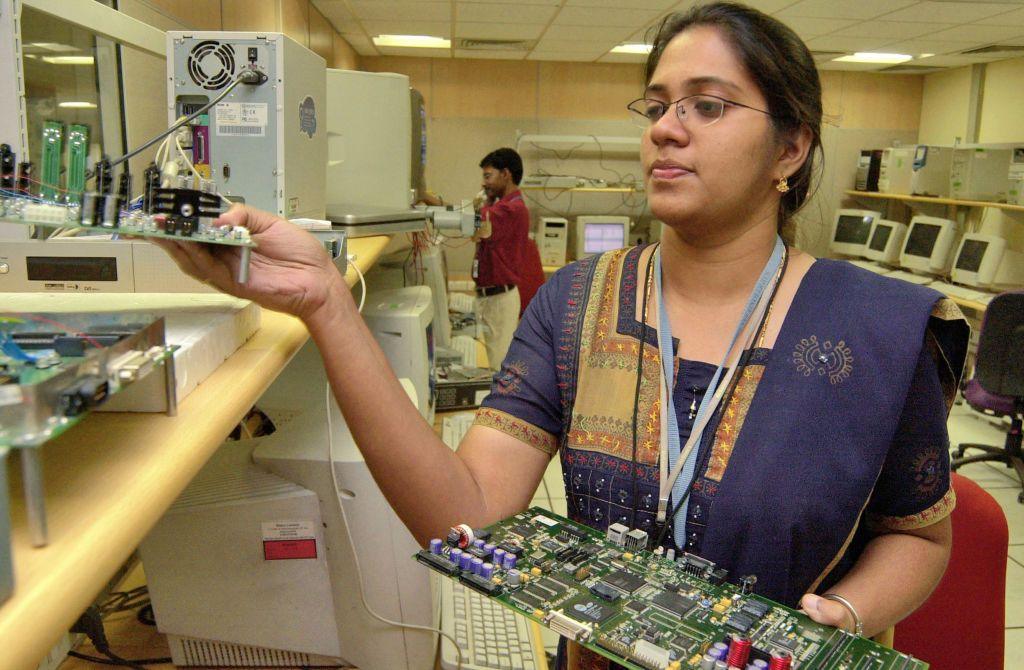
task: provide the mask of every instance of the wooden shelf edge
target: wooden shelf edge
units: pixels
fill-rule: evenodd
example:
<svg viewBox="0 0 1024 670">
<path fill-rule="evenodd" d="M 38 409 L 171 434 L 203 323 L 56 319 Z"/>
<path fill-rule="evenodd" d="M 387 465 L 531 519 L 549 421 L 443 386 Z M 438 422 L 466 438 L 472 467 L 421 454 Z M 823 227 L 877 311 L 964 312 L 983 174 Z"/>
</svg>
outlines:
<svg viewBox="0 0 1024 670">
<path fill-rule="evenodd" d="M 935 197 L 884 193 L 846 189 L 845 194 L 855 198 L 860 198 L 884 200 L 895 200 L 907 202 L 916 202 L 952 206 L 977 207 L 986 207 L 1002 209 L 1010 211 L 1024 212 L 1024 205 L 984 201 L 962 200 Z"/>
</svg>

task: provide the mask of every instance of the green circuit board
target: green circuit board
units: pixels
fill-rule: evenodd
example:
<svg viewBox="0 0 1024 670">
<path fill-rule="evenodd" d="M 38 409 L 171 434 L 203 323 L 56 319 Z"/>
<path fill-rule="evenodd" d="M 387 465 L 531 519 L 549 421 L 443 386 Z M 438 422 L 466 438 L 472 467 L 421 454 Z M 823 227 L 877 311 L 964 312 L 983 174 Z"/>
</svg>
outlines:
<svg viewBox="0 0 1024 670">
<path fill-rule="evenodd" d="M 474 533 L 475 542 L 460 550 L 455 535 L 415 555 L 416 560 L 572 640 L 632 670 L 657 670 L 707 667 L 706 655 L 714 652 L 716 643 L 731 644 L 735 636 L 751 643 L 748 663 L 789 655 L 790 668 L 802 670 L 925 670 L 926 663 L 848 632 L 814 622 L 804 614 L 752 593 L 750 580 L 741 586 L 726 581 L 724 571 L 700 557 L 684 553 L 674 560 L 646 549 L 646 534 L 639 531 L 602 533 L 536 507 Z M 503 568 L 488 562 L 511 552 L 517 556 L 515 569 Z M 479 574 L 465 566 L 464 552 L 494 568 L 487 578 L 487 569 L 478 563 Z"/>
</svg>

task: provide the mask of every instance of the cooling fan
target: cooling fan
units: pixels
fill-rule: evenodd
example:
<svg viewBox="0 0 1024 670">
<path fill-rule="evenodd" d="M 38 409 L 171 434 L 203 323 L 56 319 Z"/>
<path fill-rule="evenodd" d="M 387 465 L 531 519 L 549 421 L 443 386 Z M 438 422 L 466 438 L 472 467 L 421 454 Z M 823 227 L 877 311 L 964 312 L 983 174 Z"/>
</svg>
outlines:
<svg viewBox="0 0 1024 670">
<path fill-rule="evenodd" d="M 235 73 L 235 53 L 232 45 L 218 42 L 213 40 L 206 40 L 193 47 L 189 54 L 187 61 L 187 69 L 192 80 L 197 85 L 208 90 L 217 90 L 227 85 L 233 80 Z"/>
</svg>

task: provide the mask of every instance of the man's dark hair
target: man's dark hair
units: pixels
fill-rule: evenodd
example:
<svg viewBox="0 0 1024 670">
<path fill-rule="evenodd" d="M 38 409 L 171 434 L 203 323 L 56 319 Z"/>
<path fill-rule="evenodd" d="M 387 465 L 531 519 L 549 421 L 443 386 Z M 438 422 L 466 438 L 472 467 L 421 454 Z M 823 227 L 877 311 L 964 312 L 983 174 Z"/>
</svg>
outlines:
<svg viewBox="0 0 1024 670">
<path fill-rule="evenodd" d="M 508 169 L 515 184 L 519 185 L 523 172 L 523 166 L 521 157 L 513 148 L 504 147 L 493 151 L 486 155 L 481 161 L 479 165 L 480 168 L 491 167 L 499 171 Z"/>
<path fill-rule="evenodd" d="M 705 26 L 720 29 L 765 97 L 775 130 L 782 136 L 806 126 L 812 134 L 809 154 L 805 162 L 789 179 L 790 190 L 781 198 L 778 215 L 780 233 L 790 225 L 792 215 L 802 207 L 808 197 L 817 158 L 821 153 L 822 96 L 820 79 L 812 56 L 803 41 L 785 24 L 753 8 L 730 2 L 718 2 L 693 7 L 688 12 L 668 15 L 658 27 L 645 68 L 645 83 L 649 83 L 667 45 L 674 37 L 690 28 Z"/>
</svg>

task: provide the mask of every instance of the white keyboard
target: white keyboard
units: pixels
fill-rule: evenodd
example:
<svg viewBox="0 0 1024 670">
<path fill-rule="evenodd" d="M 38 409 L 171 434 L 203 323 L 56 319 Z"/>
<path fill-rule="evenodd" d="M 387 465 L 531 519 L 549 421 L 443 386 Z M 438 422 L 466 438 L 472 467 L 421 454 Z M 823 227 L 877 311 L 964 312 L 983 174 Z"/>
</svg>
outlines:
<svg viewBox="0 0 1024 670">
<path fill-rule="evenodd" d="M 475 299 L 471 294 L 453 292 L 449 294 L 449 308 L 454 311 L 465 313 L 470 313 L 475 312 Z"/>
<path fill-rule="evenodd" d="M 890 272 L 890 269 L 872 261 L 860 260 L 851 260 L 850 263 L 860 268 L 868 270 L 877 274 L 884 274 Z"/>
<path fill-rule="evenodd" d="M 441 629 L 457 640 L 462 652 L 462 670 L 507 669 L 546 670 L 547 662 L 537 663 L 526 618 L 516 615 L 509 609 L 447 578 L 440 578 Z M 457 654 L 451 642 L 441 637 L 441 667 L 445 670 L 457 670 Z"/>
<path fill-rule="evenodd" d="M 457 449 L 463 438 L 475 419 L 475 412 L 470 411 L 450 414 L 443 417 L 442 422 L 442 441 L 452 449 Z"/>
<path fill-rule="evenodd" d="M 986 297 L 991 298 L 990 294 L 973 289 L 939 281 L 935 281 L 929 286 L 951 297 L 980 302 Z"/>
<path fill-rule="evenodd" d="M 464 367 L 477 367 L 477 353 L 478 343 L 476 339 L 466 335 L 457 335 L 450 338 L 450 342 L 449 347 L 462 354 L 462 363 Z"/>
<path fill-rule="evenodd" d="M 934 277 L 920 275 L 898 270 L 886 274 L 885 276 L 896 279 L 899 279 L 913 284 L 922 285 L 930 284 L 934 279 Z"/>
</svg>

